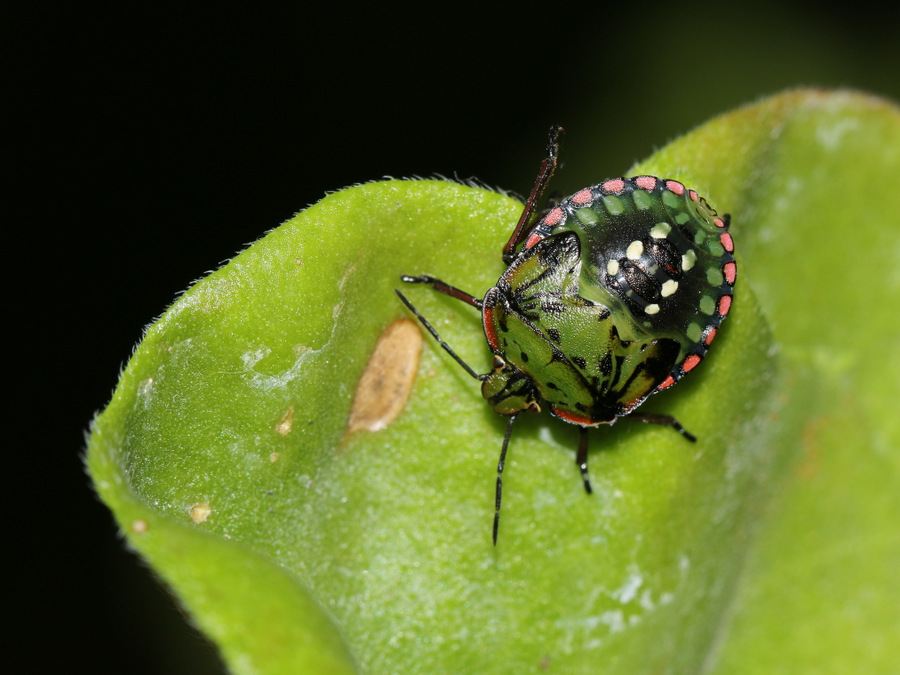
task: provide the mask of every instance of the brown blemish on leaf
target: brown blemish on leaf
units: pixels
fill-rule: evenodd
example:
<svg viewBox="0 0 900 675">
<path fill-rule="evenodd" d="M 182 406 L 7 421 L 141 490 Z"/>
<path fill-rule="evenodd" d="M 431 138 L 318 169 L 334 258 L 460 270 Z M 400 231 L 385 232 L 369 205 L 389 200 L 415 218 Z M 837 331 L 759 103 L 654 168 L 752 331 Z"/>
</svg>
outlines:
<svg viewBox="0 0 900 675">
<path fill-rule="evenodd" d="M 290 405 L 277 424 L 275 428 L 276 432 L 285 437 L 292 430 L 294 406 Z"/>
<path fill-rule="evenodd" d="M 348 424 L 347 435 L 361 430 L 374 431 L 385 429 L 403 409 L 409 397 L 416 375 L 423 340 L 418 325 L 408 319 L 399 319 L 388 326 L 377 341 L 369 361 L 358 383 Z"/>
</svg>

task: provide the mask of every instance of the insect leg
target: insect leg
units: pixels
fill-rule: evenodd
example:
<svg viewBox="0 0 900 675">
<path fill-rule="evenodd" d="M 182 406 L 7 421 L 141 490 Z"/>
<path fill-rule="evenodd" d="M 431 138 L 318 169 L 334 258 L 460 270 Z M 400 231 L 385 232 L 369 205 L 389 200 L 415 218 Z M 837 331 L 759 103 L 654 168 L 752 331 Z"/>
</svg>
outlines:
<svg viewBox="0 0 900 675">
<path fill-rule="evenodd" d="M 588 427 L 580 427 L 580 436 L 576 459 L 576 464 L 579 468 L 581 472 L 585 489 L 587 494 L 591 494 L 592 490 L 588 475 L 587 453 L 588 447 Z"/>
<path fill-rule="evenodd" d="M 412 276 L 402 275 L 401 280 L 406 283 L 418 283 L 430 285 L 434 290 L 460 300 L 480 310 L 484 307 L 482 300 L 470 294 L 429 275 Z"/>
<path fill-rule="evenodd" d="M 662 414 L 644 413 L 636 412 L 626 416 L 638 420 L 644 423 L 656 424 L 671 427 L 691 442 L 696 442 L 696 437 L 685 429 L 675 418 L 670 415 Z"/>
<path fill-rule="evenodd" d="M 493 522 L 492 537 L 494 546 L 496 546 L 498 534 L 502 492 L 502 475 L 505 465 L 506 457 L 513 424 L 517 416 L 515 414 L 510 416 L 503 442 L 497 469 L 497 476 L 495 498 L 495 512 Z"/>
</svg>

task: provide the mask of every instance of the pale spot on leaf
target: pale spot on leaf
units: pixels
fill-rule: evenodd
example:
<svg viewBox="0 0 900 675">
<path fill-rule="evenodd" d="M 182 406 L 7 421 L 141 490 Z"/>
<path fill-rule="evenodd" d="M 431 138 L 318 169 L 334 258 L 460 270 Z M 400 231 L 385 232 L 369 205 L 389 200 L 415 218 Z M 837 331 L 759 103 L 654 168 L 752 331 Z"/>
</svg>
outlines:
<svg viewBox="0 0 900 675">
<path fill-rule="evenodd" d="M 130 529 L 132 533 L 138 534 L 142 534 L 148 531 L 149 525 L 146 520 L 142 519 L 135 519 L 130 525 Z"/>
<path fill-rule="evenodd" d="M 362 430 L 375 431 L 386 428 L 404 408 L 410 394 L 416 375 L 423 340 L 418 325 L 408 319 L 401 319 L 390 324 L 378 339 L 369 361 L 358 383 L 348 424 L 347 434 Z"/>
<path fill-rule="evenodd" d="M 276 432 L 283 436 L 289 434 L 292 429 L 293 421 L 294 406 L 290 405 L 275 427 Z"/>
<path fill-rule="evenodd" d="M 194 523 L 202 523 L 207 519 L 211 512 L 211 506 L 207 503 L 196 503 L 190 509 L 190 516 Z"/>
</svg>

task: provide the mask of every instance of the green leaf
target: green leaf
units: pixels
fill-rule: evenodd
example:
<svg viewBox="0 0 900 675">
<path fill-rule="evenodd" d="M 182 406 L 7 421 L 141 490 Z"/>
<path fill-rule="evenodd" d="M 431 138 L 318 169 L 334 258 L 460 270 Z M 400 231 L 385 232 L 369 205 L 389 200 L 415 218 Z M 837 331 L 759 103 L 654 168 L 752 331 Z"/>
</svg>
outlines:
<svg viewBox="0 0 900 675">
<path fill-rule="evenodd" d="M 479 386 L 428 336 L 409 402 L 382 431 L 347 430 L 354 393 L 380 333 L 407 312 L 393 293 L 401 274 L 430 273 L 480 296 L 503 272 L 499 253 L 522 206 L 504 194 L 442 181 L 383 181 L 345 189 L 308 208 L 190 289 L 149 329 L 125 370 L 112 400 L 93 425 L 87 460 L 95 484 L 134 549 L 149 562 L 236 673 L 513 672 L 548 670 L 571 673 L 846 671 L 888 672 L 888 635 L 899 630 L 897 589 L 898 424 L 889 408 L 896 399 L 898 276 L 897 217 L 900 201 L 890 182 L 900 171 L 900 115 L 887 103 L 857 94 L 798 91 L 770 99 L 717 119 L 671 144 L 634 170 L 680 179 L 732 217 L 739 267 L 735 306 L 701 369 L 641 409 L 673 414 L 700 439 L 694 446 L 670 430 L 627 421 L 591 432 L 592 495 L 585 494 L 573 461 L 578 429 L 543 415 L 523 417 L 514 430 L 504 481 L 503 517 L 498 547 L 490 545 L 494 478 L 505 422 L 480 399 Z M 404 292 L 467 362 L 483 373 L 491 363 L 476 311 L 424 287 L 410 286 Z M 381 361 L 413 368 L 419 347 L 412 343 Z M 371 380 L 381 393 L 402 387 L 390 366 Z"/>
<path fill-rule="evenodd" d="M 716 121 L 702 131 L 707 162 L 722 167 L 737 157 L 742 179 L 730 178 L 735 211 L 747 213 L 746 224 L 734 227 L 745 262 L 741 269 L 760 297 L 792 385 L 771 395 L 783 398 L 779 416 L 802 426 L 792 442 L 797 454 L 772 500 L 741 590 L 735 599 L 734 621 L 715 673 L 896 673 L 896 645 L 900 635 L 900 445 L 900 426 L 895 410 L 900 391 L 896 374 L 900 372 L 900 193 L 891 184 L 900 173 L 900 111 L 889 102 L 855 93 L 792 92 Z M 768 141 L 753 147 L 734 130 L 743 127 L 766 131 Z M 687 138 L 668 147 L 656 161 L 663 162 L 686 149 Z"/>
</svg>

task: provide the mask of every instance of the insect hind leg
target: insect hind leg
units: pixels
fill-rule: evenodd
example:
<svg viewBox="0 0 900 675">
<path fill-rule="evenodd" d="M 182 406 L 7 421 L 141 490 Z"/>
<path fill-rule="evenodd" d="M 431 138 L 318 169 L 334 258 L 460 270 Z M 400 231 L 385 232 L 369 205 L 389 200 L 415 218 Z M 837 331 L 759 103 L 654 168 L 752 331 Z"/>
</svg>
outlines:
<svg viewBox="0 0 900 675">
<path fill-rule="evenodd" d="M 628 417 L 635 419 L 644 423 L 661 425 L 671 427 L 691 442 L 696 442 L 696 437 L 682 426 L 673 416 L 665 414 L 643 413 L 631 413 Z"/>
</svg>

